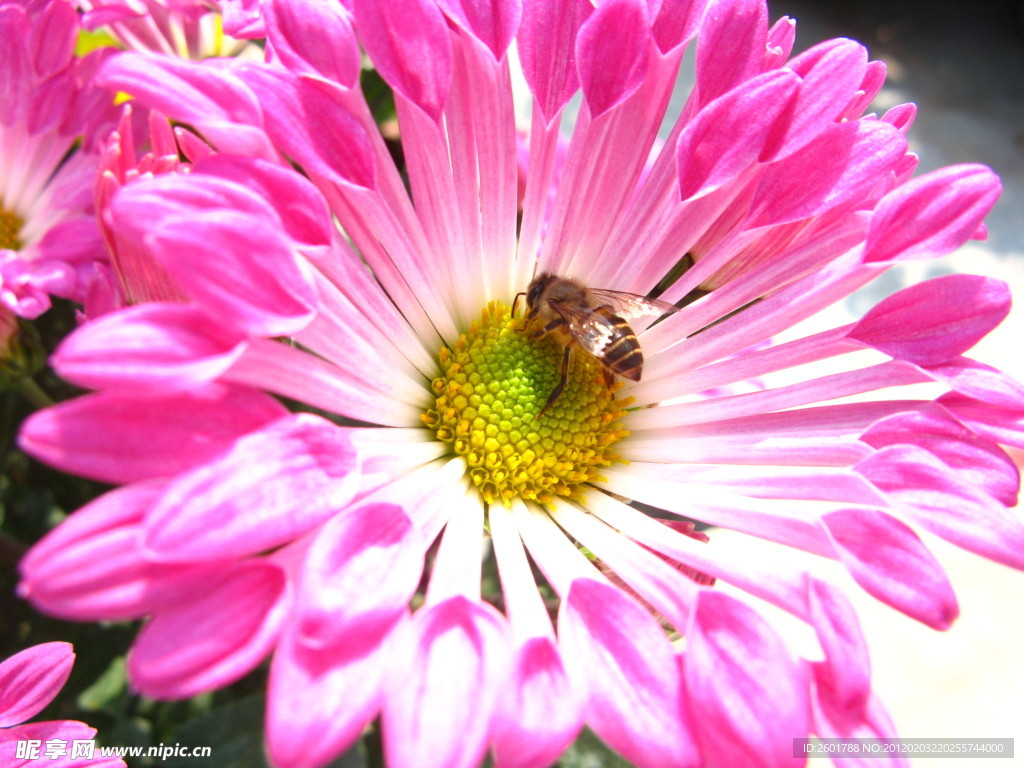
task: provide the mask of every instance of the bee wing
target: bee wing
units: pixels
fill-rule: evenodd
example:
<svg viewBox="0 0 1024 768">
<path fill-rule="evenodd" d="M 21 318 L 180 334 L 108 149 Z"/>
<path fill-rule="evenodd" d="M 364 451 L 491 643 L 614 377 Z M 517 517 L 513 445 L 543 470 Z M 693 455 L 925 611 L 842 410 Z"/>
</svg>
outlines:
<svg viewBox="0 0 1024 768">
<path fill-rule="evenodd" d="M 586 351 L 592 355 L 600 358 L 605 348 L 615 337 L 617 329 L 604 315 L 589 308 L 580 308 L 556 301 L 552 301 L 551 305 L 565 321 L 574 340 Z"/>
<path fill-rule="evenodd" d="M 634 319 L 645 316 L 656 316 L 676 312 L 680 308 L 670 303 L 627 292 L 603 289 L 590 289 L 591 294 L 605 305 L 611 308 L 613 312 L 627 322 Z"/>
</svg>

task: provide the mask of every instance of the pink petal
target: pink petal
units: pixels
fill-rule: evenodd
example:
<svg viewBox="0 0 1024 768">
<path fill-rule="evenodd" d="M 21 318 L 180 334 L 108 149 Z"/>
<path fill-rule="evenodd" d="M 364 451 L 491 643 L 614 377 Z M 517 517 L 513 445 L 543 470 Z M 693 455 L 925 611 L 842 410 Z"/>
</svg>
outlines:
<svg viewBox="0 0 1024 768">
<path fill-rule="evenodd" d="M 709 0 L 664 0 L 652 25 L 654 39 L 662 53 L 667 53 L 689 41 L 697 32 Z"/>
<path fill-rule="evenodd" d="M 191 305 L 148 303 L 111 314 L 82 326 L 65 340 L 50 361 L 62 377 L 80 386 L 101 389 L 106 388 L 157 394 L 185 389 L 213 380 L 226 371 L 244 350 L 244 340 L 236 333 L 214 321 L 203 310 Z"/>
<path fill-rule="evenodd" d="M 1013 461 L 999 446 L 964 429 L 964 425 L 941 407 L 928 406 L 917 410 L 892 415 L 877 421 L 860 436 L 860 440 L 877 449 L 893 445 L 906 444 L 923 448 L 942 461 L 962 484 L 969 488 L 981 490 L 1009 507 L 1016 506 L 1021 475 Z"/>
<path fill-rule="evenodd" d="M 730 596 L 712 591 L 702 591 L 686 634 L 685 673 L 688 696 L 699 727 L 697 731 L 707 766 L 726 768 L 734 766 L 796 766 L 804 763 L 792 757 L 793 739 L 810 733 L 810 711 L 806 671 L 791 655 L 780 638 L 765 620 L 752 609 Z"/>
<path fill-rule="evenodd" d="M 787 63 L 785 67 L 800 76 L 803 81 L 793 118 L 782 153 L 788 154 L 805 146 L 838 119 L 860 85 L 867 66 L 867 52 L 863 46 L 851 40 L 837 39 L 823 42 L 805 51 Z"/>
<path fill-rule="evenodd" d="M 871 695 L 867 706 L 859 712 L 851 713 L 834 700 L 829 689 L 818 688 L 814 702 L 814 733 L 821 738 L 869 738 L 898 739 L 898 734 L 890 718 L 876 695 Z M 911 764 L 907 756 L 895 752 L 883 754 L 848 754 L 844 756 L 834 755 L 831 761 L 839 768 L 910 768 Z"/>
<path fill-rule="evenodd" d="M 956 598 L 942 567 L 910 528 L 890 515 L 879 510 L 848 509 L 826 513 L 821 519 L 823 527 L 832 541 L 837 556 L 862 588 L 883 602 L 935 629 L 948 629 L 959 613 Z"/>
<path fill-rule="evenodd" d="M 813 664 L 817 688 L 828 688 L 830 700 L 848 712 L 863 713 L 871 692 L 871 671 L 868 650 L 853 607 L 841 591 L 825 582 L 811 577 L 808 588 L 808 602 L 811 612 L 811 618 L 819 641 L 825 653 L 825 661 Z"/>
<path fill-rule="evenodd" d="M 710 102 L 760 72 L 766 48 L 768 11 L 764 0 L 713 0 L 708 6 L 698 35 L 696 61 L 697 90 L 702 104 Z"/>
<path fill-rule="evenodd" d="M 265 730 L 269 753 L 276 768 L 320 768 L 346 750 L 362 733 L 379 712 L 382 698 L 381 683 L 389 661 L 384 644 L 365 655 L 340 655 L 334 650 L 312 649 L 299 642 L 294 631 L 285 633 L 274 655 L 270 673 Z"/>
<path fill-rule="evenodd" d="M 128 659 L 128 671 L 132 684 L 146 695 L 166 699 L 186 698 L 233 682 L 252 670 L 273 648 L 287 613 L 288 601 L 287 577 L 280 565 L 264 560 L 250 560 L 226 567 L 203 580 L 204 587 L 188 601 L 163 607 L 141 630 Z"/>
<path fill-rule="evenodd" d="M 799 88 L 799 77 L 785 70 L 773 70 L 750 80 L 703 108 L 694 120 L 688 123 L 680 134 L 676 148 L 681 196 L 683 200 L 689 200 L 717 189 L 758 162 L 778 124 L 788 117 L 792 101 Z"/>
<path fill-rule="evenodd" d="M 18 588 L 19 595 L 47 612 L 66 619 L 85 621 L 137 619 L 143 617 L 170 600 L 179 601 L 188 594 L 189 585 L 217 571 L 219 564 L 196 566 L 172 566 L 153 563 L 145 558 L 142 548 L 142 521 L 146 512 L 162 495 L 167 483 L 163 480 L 126 486 L 108 493 L 80 509 L 33 547 L 19 565 L 23 579 Z"/>
<path fill-rule="evenodd" d="M 997 176 L 987 167 L 979 165 L 959 165 L 942 168 L 908 182 L 886 195 L 879 204 L 872 219 L 865 250 L 865 263 L 898 261 L 937 257 L 952 252 L 973 236 L 1000 194 L 1001 185 Z"/>
<path fill-rule="evenodd" d="M 592 117 L 596 118 L 622 102 L 639 88 L 646 74 L 650 31 L 645 3 L 641 0 L 608 0 L 597 8 L 581 26 L 576 43 L 577 67 L 583 95 Z"/>
<path fill-rule="evenodd" d="M 970 483 L 970 477 L 953 469 L 928 451 L 913 445 L 893 445 L 880 450 L 858 464 L 856 469 L 890 497 L 897 506 L 925 528 L 961 547 L 1009 566 L 1024 570 L 1024 523 L 1017 514 Z"/>
<path fill-rule="evenodd" d="M 284 407 L 272 397 L 248 388 L 213 384 L 194 389 L 188 393 L 165 398 L 130 398 L 118 393 L 101 393 L 72 400 L 36 413 L 23 424 L 18 445 L 33 456 L 66 472 L 110 483 L 127 483 L 154 477 L 171 476 L 213 459 L 231 446 L 236 439 L 286 414 Z"/>
<path fill-rule="evenodd" d="M 0 664 L 0 727 L 6 727 L 23 722 L 37 714 L 58 694 L 70 675 L 75 656 L 72 645 L 64 642 L 51 642 L 33 646 L 10 657 Z"/>
<path fill-rule="evenodd" d="M 308 74 L 325 77 L 347 88 L 357 85 L 361 65 L 359 45 L 352 27 L 351 18 L 339 2 L 325 2 L 309 3 L 292 0 L 274 0 L 263 4 L 268 35 L 275 54 L 286 68 L 299 75 Z"/>
<path fill-rule="evenodd" d="M 396 768 L 476 768 L 482 760 L 488 745 L 490 726 L 498 695 L 506 681 L 507 629 L 503 618 L 486 605 L 458 596 L 416 612 L 397 640 L 401 648 L 389 665 L 390 672 L 383 715 L 383 741 L 387 764 Z"/>
<path fill-rule="evenodd" d="M 852 121 L 833 125 L 796 153 L 767 167 L 756 190 L 747 227 L 757 227 L 794 221 L 816 215 L 865 194 L 876 185 L 878 181 L 906 152 L 906 139 L 891 125 L 877 121 Z"/>
<path fill-rule="evenodd" d="M 284 544 L 319 524 L 346 506 L 359 486 L 358 458 L 348 431 L 312 414 L 294 414 L 237 440 L 227 453 L 172 480 L 164 496 L 147 515 L 145 547 L 159 560 L 183 562 L 232 557 L 263 551 Z"/>
<path fill-rule="evenodd" d="M 1010 309 L 1010 293 L 1007 285 L 999 280 L 969 275 L 948 275 L 916 284 L 886 298 L 868 312 L 847 335 L 893 357 L 923 365 L 942 363 L 958 356 L 972 347 L 1007 317 Z"/>
<path fill-rule="evenodd" d="M 289 73 L 267 66 L 249 65 L 238 72 L 257 93 L 264 108 L 266 130 L 277 146 L 309 173 L 327 178 L 338 183 L 346 183 L 367 188 L 374 186 L 375 176 L 372 145 L 365 129 L 325 84 L 305 78 L 297 78 Z"/>
<path fill-rule="evenodd" d="M 448 95 L 453 73 L 453 53 L 446 22 L 436 4 L 427 0 L 406 0 L 402 4 L 377 2 L 373 0 L 356 0 L 353 4 L 357 30 L 364 47 L 377 70 L 392 87 L 420 108 L 435 121 L 439 120 Z"/>
<path fill-rule="evenodd" d="M 572 679 L 579 685 L 586 684 L 591 692 L 585 712 L 587 724 L 614 749 L 642 768 L 675 768 L 699 764 L 697 748 L 680 702 L 681 680 L 671 647 L 662 629 L 647 611 L 618 588 L 589 578 L 574 580 L 562 602 L 559 614 L 559 647 Z"/>
<path fill-rule="evenodd" d="M 194 299 L 205 308 L 242 332 L 269 337 L 293 334 L 307 325 L 314 315 L 317 300 L 313 286 L 298 264 L 294 253 L 278 227 L 260 218 L 227 210 L 196 212 L 190 216 L 164 218 L 145 239 L 145 243 L 176 281 Z"/>
<path fill-rule="evenodd" d="M 523 18 L 517 42 L 524 77 L 548 125 L 580 86 L 575 61 L 575 42 L 579 28 L 595 9 L 589 0 L 523 0 Z"/>
<path fill-rule="evenodd" d="M 51 2 L 44 5 L 33 21 L 29 41 L 29 50 L 36 75 L 41 79 L 49 77 L 68 66 L 73 59 L 75 43 L 79 30 L 78 15 L 74 7 L 68 4 Z"/>
<path fill-rule="evenodd" d="M 98 78 L 99 83 L 108 89 L 127 92 L 142 99 L 146 105 L 182 122 L 201 126 L 212 121 L 259 125 L 262 120 L 261 111 L 254 95 L 227 70 L 173 57 L 153 54 L 123 53 L 112 58 L 105 63 Z"/>
<path fill-rule="evenodd" d="M 526 641 L 516 652 L 510 679 L 505 685 L 494 724 L 493 748 L 496 768 L 544 768 L 554 763 L 574 739 L 583 725 L 584 711 L 584 698 L 569 678 L 555 643 L 549 637 L 534 637 Z"/>
<path fill-rule="evenodd" d="M 208 157 L 194 167 L 193 174 L 222 178 L 258 195 L 273 207 L 289 237 L 302 244 L 313 246 L 329 246 L 335 229 L 325 199 L 312 183 L 289 167 L 257 159 L 218 154 Z M 195 176 L 191 180 L 195 185 Z"/>
<path fill-rule="evenodd" d="M 523 13 L 522 0 L 438 0 L 438 6 L 454 23 L 471 34 L 488 48 L 496 60 L 501 60 L 517 32 Z"/>
<path fill-rule="evenodd" d="M 3 731 L 0 737 L 0 765 L 4 768 L 35 768 L 41 764 L 51 768 L 126 768 L 123 759 L 111 757 L 103 758 L 96 752 L 93 759 L 79 758 L 72 759 L 69 755 L 60 756 L 53 760 L 45 757 L 45 742 L 55 739 L 66 742 L 69 748 L 74 740 L 95 740 L 96 730 L 79 721 L 49 721 L 23 724 Z M 35 741 L 40 743 L 40 759 L 17 759 L 17 746 L 19 741 Z"/>
<path fill-rule="evenodd" d="M 957 418 L 978 434 L 993 441 L 1024 449 L 1024 409 L 1010 408 L 999 408 L 956 392 L 950 392 L 935 401 L 951 411 Z"/>
<path fill-rule="evenodd" d="M 261 13 L 262 9 L 262 0 L 221 0 L 221 5 L 224 33 L 238 39 L 258 39 L 266 37 L 266 31 Z"/>
<path fill-rule="evenodd" d="M 964 357 L 957 357 L 936 365 L 922 366 L 923 370 L 934 379 L 945 384 L 963 394 L 998 407 L 1020 410 L 1024 409 L 1024 385 L 993 367 Z"/>
<path fill-rule="evenodd" d="M 406 611 L 422 575 L 425 546 L 409 518 L 400 507 L 387 503 L 370 503 L 335 517 L 322 528 L 307 555 L 302 573 L 301 590 L 296 618 L 299 636 L 303 644 L 311 648 L 343 649 L 346 655 L 363 653 L 362 644 L 376 645 Z"/>
</svg>

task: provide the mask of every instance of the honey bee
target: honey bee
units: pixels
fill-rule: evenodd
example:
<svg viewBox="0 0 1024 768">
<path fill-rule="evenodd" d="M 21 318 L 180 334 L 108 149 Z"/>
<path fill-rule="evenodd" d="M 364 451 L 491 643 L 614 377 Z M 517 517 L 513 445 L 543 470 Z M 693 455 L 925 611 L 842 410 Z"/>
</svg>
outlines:
<svg viewBox="0 0 1024 768">
<path fill-rule="evenodd" d="M 604 367 L 606 382 L 610 387 L 616 374 L 633 381 L 640 381 L 643 364 L 643 355 L 637 338 L 627 321 L 646 315 L 661 315 L 679 310 L 674 305 L 635 294 L 612 290 L 589 288 L 572 279 L 544 273 L 534 278 L 526 291 L 517 294 L 513 312 L 520 296 L 526 295 L 527 321 L 539 320 L 542 326 L 530 335 L 530 339 L 539 339 L 550 333 L 559 333 L 565 342 L 560 381 L 537 416 L 538 419 L 559 399 L 567 383 L 572 349 L 575 343 L 599 360 Z"/>
</svg>

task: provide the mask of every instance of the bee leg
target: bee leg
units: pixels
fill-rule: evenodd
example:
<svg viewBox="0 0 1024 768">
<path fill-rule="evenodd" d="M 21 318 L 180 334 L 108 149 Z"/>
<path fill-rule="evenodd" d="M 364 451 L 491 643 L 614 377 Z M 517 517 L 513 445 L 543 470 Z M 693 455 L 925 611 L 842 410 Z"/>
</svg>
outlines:
<svg viewBox="0 0 1024 768">
<path fill-rule="evenodd" d="M 605 382 L 608 389 L 612 388 L 614 381 L 614 374 L 610 368 L 605 367 L 603 371 Z"/>
<path fill-rule="evenodd" d="M 548 409 L 558 400 L 567 384 L 571 354 L 572 344 L 567 344 L 564 350 L 561 368 L 561 377 L 559 383 L 551 393 L 545 405 L 535 418 L 540 419 Z"/>
<path fill-rule="evenodd" d="M 512 318 L 515 318 L 518 302 L 520 297 L 526 295 L 525 292 L 519 292 L 515 296 L 511 313 Z"/>
<path fill-rule="evenodd" d="M 548 333 L 553 331 L 566 323 L 562 318 L 557 318 L 549 323 L 548 325 L 530 335 L 529 339 L 539 339 Z"/>
</svg>

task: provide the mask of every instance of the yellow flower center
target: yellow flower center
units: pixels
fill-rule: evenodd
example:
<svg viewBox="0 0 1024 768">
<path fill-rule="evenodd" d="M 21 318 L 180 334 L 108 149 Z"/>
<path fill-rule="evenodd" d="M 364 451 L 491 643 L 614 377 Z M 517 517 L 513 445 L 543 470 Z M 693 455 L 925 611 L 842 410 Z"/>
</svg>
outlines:
<svg viewBox="0 0 1024 768">
<path fill-rule="evenodd" d="M 24 223 L 22 219 L 14 213 L 0 207 L 0 249 L 8 249 L 16 251 L 20 250 L 23 244 L 20 238 L 20 233 Z"/>
<path fill-rule="evenodd" d="M 523 318 L 514 318 L 501 302 L 492 302 L 482 311 L 481 320 L 460 337 L 453 350 L 442 347 L 439 357 L 443 375 L 431 382 L 436 404 L 421 419 L 467 463 L 472 480 L 486 503 L 499 501 L 507 506 L 516 497 L 548 504 L 557 496 L 581 498 L 584 483 L 600 480 L 599 469 L 621 459 L 609 449 L 628 433 L 618 424 L 631 400 L 616 400 L 614 392 L 622 384 L 607 387 L 601 362 L 579 349 L 574 350 L 566 387 L 557 401 L 538 417 L 560 380 L 564 341 L 552 335 L 535 341 L 523 332 Z"/>
</svg>

